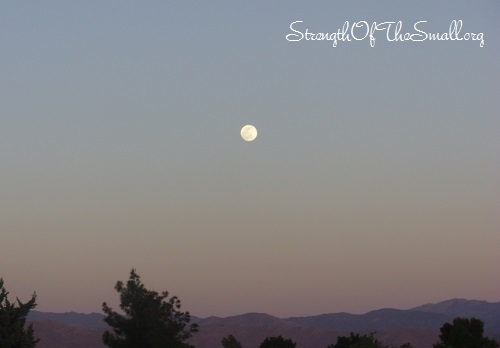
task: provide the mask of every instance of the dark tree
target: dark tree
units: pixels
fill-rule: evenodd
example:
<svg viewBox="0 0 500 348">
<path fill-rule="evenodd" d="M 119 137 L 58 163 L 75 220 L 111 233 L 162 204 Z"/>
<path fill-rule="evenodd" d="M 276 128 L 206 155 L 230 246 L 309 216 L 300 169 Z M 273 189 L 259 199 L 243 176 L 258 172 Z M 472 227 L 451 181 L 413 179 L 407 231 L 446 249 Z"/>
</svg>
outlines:
<svg viewBox="0 0 500 348">
<path fill-rule="evenodd" d="M 36 293 L 33 294 L 31 300 L 23 304 L 17 297 L 16 299 L 16 303 L 11 303 L 8 299 L 8 293 L 4 287 L 4 282 L 2 278 L 0 278 L 0 347 L 5 348 L 31 348 L 35 347 L 39 339 L 35 339 L 32 324 L 27 327 L 25 327 L 26 318 L 30 310 L 36 307 Z"/>
<path fill-rule="evenodd" d="M 435 348 L 492 348 L 499 347 L 498 343 L 494 340 L 483 337 L 484 325 L 481 320 L 474 318 L 469 319 L 465 318 L 455 318 L 452 324 L 446 323 L 440 328 L 440 341 L 432 346 Z"/>
<path fill-rule="evenodd" d="M 285 339 L 280 335 L 281 336 L 273 337 L 268 337 L 261 343 L 260 348 L 294 348 L 296 347 L 296 343 L 295 343 L 290 339 Z"/>
<path fill-rule="evenodd" d="M 338 336 L 337 338 L 337 342 L 334 344 L 329 345 L 327 348 L 349 348 L 353 345 L 359 342 L 360 336 L 359 334 L 355 334 L 351 332 L 349 337 L 343 336 Z"/>
<path fill-rule="evenodd" d="M 383 346 L 373 335 L 373 333 L 363 335 L 351 333 L 349 337 L 341 336 L 337 337 L 337 341 L 336 344 L 329 345 L 327 348 L 383 348 Z"/>
<path fill-rule="evenodd" d="M 413 346 L 409 343 L 404 343 L 406 344 L 402 344 L 399 348 L 413 348 Z"/>
<path fill-rule="evenodd" d="M 242 346 L 240 342 L 232 335 L 227 336 L 229 337 L 224 337 L 221 342 L 223 347 L 226 348 L 242 348 Z"/>
<path fill-rule="evenodd" d="M 161 295 L 154 291 L 147 290 L 141 282 L 139 277 L 133 268 L 126 285 L 121 281 L 117 282 L 115 288 L 120 294 L 120 307 L 126 315 L 120 314 L 114 311 L 104 301 L 103 310 L 106 315 L 104 321 L 113 328 L 113 333 L 106 331 L 103 336 L 104 345 L 114 348 L 158 348 L 162 347 L 175 348 L 185 348 L 193 347 L 185 342 L 193 333 L 197 332 L 197 324 L 188 325 L 191 319 L 189 312 L 180 312 L 181 304 L 179 299 L 175 296 L 168 298 L 169 294 L 165 291 Z"/>
</svg>

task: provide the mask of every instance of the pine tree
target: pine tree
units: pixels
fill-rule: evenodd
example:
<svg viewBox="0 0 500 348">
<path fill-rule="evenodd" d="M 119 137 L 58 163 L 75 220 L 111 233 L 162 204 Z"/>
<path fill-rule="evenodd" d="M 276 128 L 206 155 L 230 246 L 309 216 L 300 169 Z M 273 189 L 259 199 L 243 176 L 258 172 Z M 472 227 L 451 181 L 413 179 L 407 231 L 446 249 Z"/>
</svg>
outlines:
<svg viewBox="0 0 500 348">
<path fill-rule="evenodd" d="M 113 328 L 113 332 L 106 331 L 103 336 L 103 343 L 113 348 L 157 348 L 163 347 L 176 348 L 188 348 L 192 346 L 184 342 L 198 329 L 196 324 L 188 325 L 191 319 L 189 312 L 180 312 L 181 302 L 176 296 L 168 298 L 169 294 L 165 291 L 161 295 L 154 291 L 147 290 L 142 283 L 139 276 L 133 268 L 126 285 L 121 281 L 117 282 L 115 288 L 120 294 L 120 307 L 126 315 L 120 314 L 114 311 L 104 301 L 103 310 L 106 315 L 104 321 Z"/>
<path fill-rule="evenodd" d="M 23 304 L 17 297 L 16 299 L 16 303 L 11 303 L 8 299 L 8 293 L 4 287 L 4 282 L 2 278 L 0 278 L 0 347 L 5 348 L 34 348 L 39 340 L 40 339 L 35 339 L 32 324 L 27 327 L 25 327 L 27 315 L 28 315 L 29 311 L 36 307 L 36 293 L 33 294 L 31 300 Z"/>
</svg>

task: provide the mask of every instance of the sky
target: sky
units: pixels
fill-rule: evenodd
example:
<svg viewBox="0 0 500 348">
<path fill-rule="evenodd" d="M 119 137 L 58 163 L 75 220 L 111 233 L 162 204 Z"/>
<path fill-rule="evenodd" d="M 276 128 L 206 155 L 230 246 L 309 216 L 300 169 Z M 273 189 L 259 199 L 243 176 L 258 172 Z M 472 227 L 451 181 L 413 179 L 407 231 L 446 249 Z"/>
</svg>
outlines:
<svg viewBox="0 0 500 348">
<path fill-rule="evenodd" d="M 148 289 L 169 292 L 180 297 L 183 309 L 201 317 L 263 312 L 279 317 L 302 316 L 336 312 L 362 313 L 385 307 L 404 309 L 454 298 L 500 301 L 500 217 L 500 95 L 500 2 L 496 1 L 223 1 L 2 1 L 0 8 L 0 274 L 11 297 L 26 301 L 36 290 L 38 311 L 100 313 L 102 301 L 117 309 L 119 300 L 113 286 L 135 268 Z M 431 33 L 449 33 L 454 20 L 462 25 L 454 40 L 419 40 Z M 359 40 L 338 34 L 335 48 L 332 33 L 342 32 L 344 24 L 359 39 L 376 23 L 372 45 L 368 36 Z M 258 129 L 258 139 L 247 143 L 240 138 L 240 129 L 250 123 Z M 307 33 L 329 33 L 330 40 L 306 40 Z M 400 40 L 394 42 L 395 26 L 401 20 Z"/>
</svg>

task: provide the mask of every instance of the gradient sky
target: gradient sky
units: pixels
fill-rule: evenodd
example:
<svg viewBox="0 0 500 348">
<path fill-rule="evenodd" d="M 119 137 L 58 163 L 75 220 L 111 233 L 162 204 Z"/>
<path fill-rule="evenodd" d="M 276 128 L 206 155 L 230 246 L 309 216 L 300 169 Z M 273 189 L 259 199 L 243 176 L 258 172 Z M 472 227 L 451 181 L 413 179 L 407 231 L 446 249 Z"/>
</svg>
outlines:
<svg viewBox="0 0 500 348">
<path fill-rule="evenodd" d="M 36 290 L 39 311 L 100 312 L 103 300 L 117 308 L 118 296 L 113 288 L 116 280 L 125 280 L 134 266 L 148 288 L 179 295 L 184 309 L 198 316 L 224 316 L 260 311 L 282 317 L 338 312 L 360 313 L 383 307 L 406 308 L 456 297 L 500 302 L 500 216 L 500 140 L 500 2 L 496 1 L 313 1 L 222 1 L 206 3 L 191 1 L 53 1 L 3 1 L 0 6 L 0 274 L 12 296 L 25 300 Z M 381 32 L 373 49 L 368 41 L 342 42 L 335 48 L 325 41 L 287 42 L 290 23 L 299 20 L 312 32 L 335 32 L 347 21 L 403 21 L 403 31 L 413 32 L 413 23 L 424 20 L 428 32 L 446 32 L 453 20 L 463 20 L 462 32 L 484 32 L 484 48 L 476 41 L 388 42 Z M 238 133 L 244 124 L 255 124 L 260 134 L 253 143 L 243 142 Z"/>
</svg>

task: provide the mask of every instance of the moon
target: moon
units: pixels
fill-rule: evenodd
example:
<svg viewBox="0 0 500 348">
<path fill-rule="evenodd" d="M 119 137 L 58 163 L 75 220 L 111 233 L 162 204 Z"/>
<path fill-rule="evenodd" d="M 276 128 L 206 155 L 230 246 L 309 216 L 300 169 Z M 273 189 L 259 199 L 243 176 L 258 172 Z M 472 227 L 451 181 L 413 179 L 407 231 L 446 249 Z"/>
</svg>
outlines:
<svg viewBox="0 0 500 348">
<path fill-rule="evenodd" d="M 245 125 L 241 130 L 241 135 L 242 139 L 248 142 L 250 142 L 256 139 L 258 132 L 257 134 L 257 129 L 252 125 Z"/>
</svg>

